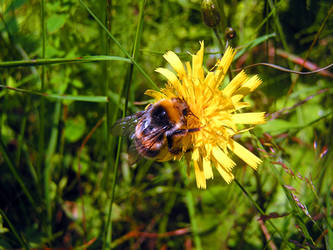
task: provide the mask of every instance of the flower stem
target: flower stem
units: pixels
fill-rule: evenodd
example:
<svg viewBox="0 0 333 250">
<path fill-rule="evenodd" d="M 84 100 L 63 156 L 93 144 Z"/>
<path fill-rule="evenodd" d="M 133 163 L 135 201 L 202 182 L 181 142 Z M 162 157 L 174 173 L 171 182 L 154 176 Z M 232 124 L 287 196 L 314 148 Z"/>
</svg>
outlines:
<svg viewBox="0 0 333 250">
<path fill-rule="evenodd" d="M 215 27 L 214 26 L 213 30 L 216 37 L 218 41 L 221 52 L 225 46 L 223 40 L 221 38 L 220 34 L 218 32 L 217 28 Z"/>
<path fill-rule="evenodd" d="M 265 212 L 263 210 L 259 205 L 250 195 L 244 187 L 239 183 L 237 179 L 234 179 L 234 181 L 245 195 L 251 202 L 256 208 L 259 213 L 263 216 L 266 216 Z M 270 220 L 267 220 L 267 221 L 278 234 L 283 240 L 284 238 L 281 233 L 278 229 Z"/>
<path fill-rule="evenodd" d="M 188 190 L 186 193 L 186 202 L 189 214 L 191 225 L 191 229 L 193 234 L 195 245 L 197 250 L 202 250 L 202 247 L 201 240 L 198 233 L 198 229 L 197 222 L 195 216 L 195 207 L 193 197 L 191 190 Z"/>
</svg>

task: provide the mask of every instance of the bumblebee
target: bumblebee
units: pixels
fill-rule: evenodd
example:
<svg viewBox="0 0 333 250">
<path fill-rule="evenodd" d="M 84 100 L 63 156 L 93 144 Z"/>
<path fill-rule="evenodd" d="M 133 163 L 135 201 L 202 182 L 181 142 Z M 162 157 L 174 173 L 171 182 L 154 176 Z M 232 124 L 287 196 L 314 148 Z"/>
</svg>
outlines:
<svg viewBox="0 0 333 250">
<path fill-rule="evenodd" d="M 128 135 L 130 139 L 134 141 L 135 149 L 141 156 L 158 160 L 163 161 L 171 159 L 175 156 L 180 155 L 183 151 L 182 140 L 189 134 L 200 130 L 200 128 L 187 128 L 187 119 L 189 115 L 194 115 L 190 110 L 187 104 L 183 99 L 177 98 L 173 98 L 169 99 L 163 99 L 153 104 L 150 104 L 145 110 L 119 120 L 112 126 L 111 133 L 115 135 Z"/>
</svg>

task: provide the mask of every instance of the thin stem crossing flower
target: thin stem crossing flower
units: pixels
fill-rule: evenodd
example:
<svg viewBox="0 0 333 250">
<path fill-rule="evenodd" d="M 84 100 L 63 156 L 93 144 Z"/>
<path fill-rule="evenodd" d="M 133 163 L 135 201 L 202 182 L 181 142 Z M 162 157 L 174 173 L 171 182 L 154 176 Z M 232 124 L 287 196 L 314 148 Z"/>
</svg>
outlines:
<svg viewBox="0 0 333 250">
<path fill-rule="evenodd" d="M 182 141 L 182 152 L 178 155 L 172 158 L 179 159 L 184 155 L 189 165 L 192 161 L 195 172 L 197 187 L 206 189 L 206 179 L 213 178 L 212 166 L 214 166 L 226 182 L 230 183 L 234 178 L 232 170 L 236 164 L 229 156 L 230 151 L 240 158 L 252 168 L 256 170 L 258 166 L 262 161 L 254 154 L 234 140 L 233 136 L 244 131 L 239 129 L 239 124 L 253 125 L 265 123 L 264 112 L 260 112 L 240 113 L 242 109 L 251 105 L 242 101 L 243 97 L 255 90 L 262 82 L 257 75 L 250 77 L 243 71 L 239 73 L 231 80 L 227 86 L 221 89 L 221 85 L 225 78 L 228 69 L 236 53 L 235 50 L 229 47 L 213 69 L 205 75 L 203 66 L 204 44 L 205 43 L 201 42 L 201 49 L 194 55 L 192 55 L 192 66 L 188 61 L 184 65 L 176 54 L 171 51 L 167 52 L 164 57 L 176 72 L 177 74 L 166 68 L 159 68 L 155 70 L 164 76 L 168 80 L 166 86 L 159 91 L 151 90 L 147 90 L 146 94 L 152 97 L 157 101 L 162 99 L 179 98 L 186 102 L 192 115 L 188 115 L 187 120 L 187 129 L 196 128 L 200 128 L 199 131 L 187 134 Z M 162 161 L 171 160 L 167 157 L 160 159 Z"/>
</svg>

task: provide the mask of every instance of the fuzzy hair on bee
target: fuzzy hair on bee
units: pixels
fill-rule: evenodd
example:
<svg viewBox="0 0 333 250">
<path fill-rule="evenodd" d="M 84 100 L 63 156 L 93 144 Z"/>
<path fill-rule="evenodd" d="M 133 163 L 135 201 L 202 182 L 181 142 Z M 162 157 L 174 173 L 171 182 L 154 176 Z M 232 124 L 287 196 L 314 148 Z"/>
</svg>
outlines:
<svg viewBox="0 0 333 250">
<path fill-rule="evenodd" d="M 181 140 L 189 133 L 197 132 L 201 128 L 187 128 L 187 118 L 189 115 L 193 115 L 185 101 L 179 98 L 173 98 L 171 99 L 163 99 L 153 104 L 151 104 L 143 111 L 138 112 L 132 115 L 119 120 L 112 126 L 111 133 L 114 135 L 123 135 L 127 136 L 134 141 L 135 149 L 141 156 L 158 160 L 168 159 L 171 156 L 175 156 L 183 152 L 183 148 L 181 146 Z"/>
</svg>

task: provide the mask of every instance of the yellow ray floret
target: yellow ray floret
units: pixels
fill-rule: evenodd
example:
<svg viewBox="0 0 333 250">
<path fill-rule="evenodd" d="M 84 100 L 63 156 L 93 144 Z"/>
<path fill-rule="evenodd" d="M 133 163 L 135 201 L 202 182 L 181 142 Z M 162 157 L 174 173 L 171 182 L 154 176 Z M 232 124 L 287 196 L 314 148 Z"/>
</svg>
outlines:
<svg viewBox="0 0 333 250">
<path fill-rule="evenodd" d="M 230 152 L 240 158 L 253 169 L 257 169 L 258 165 L 262 162 L 258 157 L 237 142 L 233 140 L 232 136 L 248 130 L 252 128 L 239 128 L 238 124 L 253 125 L 265 123 L 265 117 L 263 112 L 245 113 L 240 113 L 240 109 L 251 106 L 246 102 L 240 102 L 244 97 L 256 89 L 262 82 L 257 75 L 250 77 L 243 71 L 239 73 L 228 83 L 224 89 L 221 89 L 221 85 L 236 53 L 234 49 L 228 48 L 212 70 L 205 74 L 203 66 L 204 48 L 204 43 L 201 41 L 199 51 L 192 56 L 192 66 L 188 61 L 184 65 L 176 54 L 170 51 L 165 54 L 164 57 L 172 67 L 176 73 L 164 68 L 158 68 L 156 71 L 161 74 L 167 79 L 167 83 L 165 87 L 159 91 L 149 90 L 145 93 L 152 97 L 157 101 L 161 99 L 177 97 L 185 101 L 189 107 L 192 114 L 187 117 L 187 128 L 200 128 L 200 130 L 186 135 L 182 141 L 182 151 L 175 159 L 180 159 L 184 154 L 188 163 L 192 162 L 194 168 L 197 185 L 198 188 L 206 189 L 206 180 L 213 178 L 213 172 L 212 167 L 216 168 L 218 172 L 227 183 L 230 183 L 234 178 L 232 171 L 236 164 L 230 157 Z M 167 161 L 170 157 L 165 158 Z"/>
</svg>

